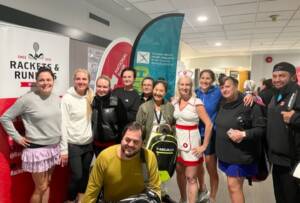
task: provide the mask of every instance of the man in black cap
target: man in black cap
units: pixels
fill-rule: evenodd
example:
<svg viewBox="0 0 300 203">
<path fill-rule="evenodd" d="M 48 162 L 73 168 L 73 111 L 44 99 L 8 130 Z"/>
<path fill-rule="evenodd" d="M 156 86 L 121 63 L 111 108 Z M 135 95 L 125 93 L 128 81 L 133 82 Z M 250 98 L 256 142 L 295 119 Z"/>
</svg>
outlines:
<svg viewBox="0 0 300 203">
<path fill-rule="evenodd" d="M 291 174 L 292 169 L 300 161 L 300 88 L 295 81 L 296 71 L 294 66 L 286 62 L 282 62 L 275 65 L 272 74 L 272 81 L 274 88 L 274 95 L 269 104 L 267 116 L 268 120 L 267 125 L 267 139 L 269 150 L 269 156 L 270 160 L 273 164 L 273 168 L 272 172 L 275 197 L 277 203 L 294 203 L 300 201 L 300 187 L 298 184 L 299 179 L 294 178 Z"/>
</svg>

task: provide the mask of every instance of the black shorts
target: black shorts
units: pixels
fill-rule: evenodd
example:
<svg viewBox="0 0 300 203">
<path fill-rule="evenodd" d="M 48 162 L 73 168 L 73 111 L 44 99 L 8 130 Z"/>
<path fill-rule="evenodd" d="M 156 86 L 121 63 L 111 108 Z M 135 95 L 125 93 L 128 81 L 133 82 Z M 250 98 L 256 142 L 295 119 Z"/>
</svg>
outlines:
<svg viewBox="0 0 300 203">
<path fill-rule="evenodd" d="M 205 155 L 211 155 L 215 154 L 215 145 L 216 135 L 215 130 L 212 130 L 212 135 L 209 143 L 206 150 L 204 152 Z M 201 137 L 201 143 L 202 145 L 204 141 L 204 137 Z"/>
</svg>

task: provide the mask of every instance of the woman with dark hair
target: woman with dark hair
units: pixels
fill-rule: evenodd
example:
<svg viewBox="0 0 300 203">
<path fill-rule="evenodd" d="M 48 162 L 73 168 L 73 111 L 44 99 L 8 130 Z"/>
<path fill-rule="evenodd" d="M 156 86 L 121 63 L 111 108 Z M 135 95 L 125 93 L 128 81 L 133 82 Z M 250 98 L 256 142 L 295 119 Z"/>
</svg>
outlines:
<svg viewBox="0 0 300 203">
<path fill-rule="evenodd" d="M 159 125 L 166 124 L 172 127 L 174 124 L 174 120 L 173 116 L 174 108 L 172 104 L 166 100 L 164 98 L 167 92 L 167 82 L 163 80 L 158 80 L 154 82 L 153 88 L 152 99 L 146 102 L 141 105 L 137 114 L 136 121 L 144 127 L 143 132 L 144 139 L 144 143 L 147 143 L 150 136 L 152 132 L 155 133 Z M 174 201 L 167 195 L 165 191 L 165 186 L 163 182 L 162 187 L 162 201 L 168 203 L 173 203 Z"/>
<path fill-rule="evenodd" d="M 113 95 L 114 95 L 121 99 L 122 102 L 126 110 L 127 118 L 127 123 L 134 121 L 135 121 L 136 115 L 141 102 L 140 97 L 138 93 L 134 88 L 134 83 L 136 76 L 136 70 L 128 67 L 122 70 L 121 75 L 122 80 L 124 87 L 118 88 L 113 91 Z"/>
<path fill-rule="evenodd" d="M 220 85 L 223 100 L 215 120 L 216 130 L 216 155 L 219 160 L 219 169 L 224 172 L 227 177 L 227 183 L 230 196 L 232 202 L 244 203 L 245 201 L 243 190 L 243 183 L 245 178 L 251 177 L 257 174 L 258 170 L 257 162 L 259 158 L 260 154 L 261 139 L 264 134 L 265 126 L 265 120 L 262 114 L 260 107 L 255 105 L 251 107 L 245 107 L 243 100 L 243 95 L 238 90 L 238 81 L 232 77 L 224 77 Z"/>
<path fill-rule="evenodd" d="M 52 174 L 55 165 L 60 164 L 64 167 L 66 165 L 68 160 L 67 141 L 65 137 L 62 137 L 61 130 L 61 121 L 60 98 L 52 92 L 54 81 L 54 74 L 50 69 L 42 67 L 38 71 L 36 75 L 36 90 L 28 93 L 20 97 L 4 114 L 0 119 L 3 126 L 6 131 L 16 142 L 24 147 L 22 154 L 22 169 L 27 172 L 31 173 L 35 187 L 30 202 L 33 203 L 40 203 L 48 201 L 49 187 Z M 17 116 L 21 116 L 23 122 L 25 127 L 25 136 L 20 135 L 13 125 L 13 121 Z"/>
<path fill-rule="evenodd" d="M 92 128 L 94 140 L 94 152 L 97 157 L 100 152 L 106 148 L 110 146 L 115 144 L 120 143 L 121 137 L 122 132 L 127 122 L 127 117 L 126 110 L 122 102 L 118 97 L 111 94 L 111 85 L 109 77 L 103 75 L 98 77 L 96 81 L 96 94 L 93 101 L 92 106 L 93 110 L 92 117 Z"/>
<path fill-rule="evenodd" d="M 214 85 L 213 84 L 215 80 L 215 76 L 214 72 L 209 69 L 205 69 L 200 72 L 199 79 L 199 88 L 197 88 L 195 92 L 198 98 L 201 99 L 204 104 L 204 107 L 209 116 L 212 123 L 214 124 L 217 113 L 219 107 L 219 103 L 222 96 L 219 87 Z M 216 201 L 216 197 L 218 186 L 219 179 L 217 169 L 217 160 L 215 154 L 215 125 L 213 126 L 210 142 L 206 150 L 204 151 L 206 168 L 210 178 L 210 201 L 213 203 Z M 198 202 L 208 198 L 208 191 L 204 183 L 204 169 L 203 164 L 200 164 L 198 172 L 199 187 L 200 193 L 199 192 Z M 201 121 L 199 123 L 199 130 L 203 141 L 204 138 L 205 124 Z"/>
</svg>

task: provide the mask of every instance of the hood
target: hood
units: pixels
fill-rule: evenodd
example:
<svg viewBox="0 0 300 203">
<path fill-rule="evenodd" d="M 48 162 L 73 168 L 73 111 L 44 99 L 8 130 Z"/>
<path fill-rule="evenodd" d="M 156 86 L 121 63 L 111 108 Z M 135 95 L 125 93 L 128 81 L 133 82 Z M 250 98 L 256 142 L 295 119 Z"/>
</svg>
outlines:
<svg viewBox="0 0 300 203">
<path fill-rule="evenodd" d="M 72 96 L 77 98 L 81 98 L 86 97 L 86 95 L 82 96 L 80 95 L 76 92 L 74 87 L 70 87 L 67 91 L 67 95 L 68 94 Z"/>
</svg>

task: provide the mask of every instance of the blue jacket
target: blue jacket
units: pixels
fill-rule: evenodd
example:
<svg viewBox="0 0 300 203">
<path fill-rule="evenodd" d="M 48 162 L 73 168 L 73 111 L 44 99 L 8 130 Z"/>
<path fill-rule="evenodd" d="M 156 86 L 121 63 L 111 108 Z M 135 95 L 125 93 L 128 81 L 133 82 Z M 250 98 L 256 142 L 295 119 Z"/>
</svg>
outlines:
<svg viewBox="0 0 300 203">
<path fill-rule="evenodd" d="M 222 97 L 221 92 L 218 86 L 212 86 L 207 92 L 204 92 L 199 88 L 198 87 L 195 91 L 197 98 L 200 98 L 204 104 L 205 109 L 209 116 L 215 128 L 215 119 L 217 114 L 220 101 Z M 205 128 L 204 123 L 200 121 L 199 124 L 199 129 L 201 136 L 204 136 L 204 132 Z"/>
</svg>

